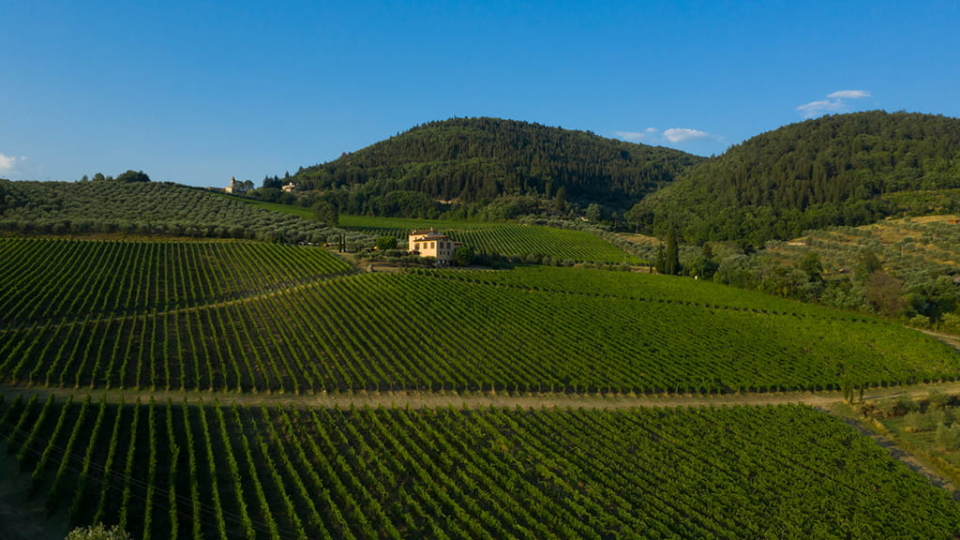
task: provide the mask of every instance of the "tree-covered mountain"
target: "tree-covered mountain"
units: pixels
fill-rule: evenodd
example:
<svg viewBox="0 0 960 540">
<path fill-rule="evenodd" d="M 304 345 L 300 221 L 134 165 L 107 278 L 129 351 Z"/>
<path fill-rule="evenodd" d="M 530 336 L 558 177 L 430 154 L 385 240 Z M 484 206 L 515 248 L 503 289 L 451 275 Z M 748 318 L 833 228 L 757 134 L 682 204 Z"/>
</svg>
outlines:
<svg viewBox="0 0 960 540">
<path fill-rule="evenodd" d="M 757 136 L 731 148 L 722 155 L 691 168 L 678 181 L 642 201 L 628 214 L 632 222 L 652 227 L 663 235 L 670 227 L 679 229 L 687 241 L 722 240 L 747 240 L 758 245 L 767 239 L 797 237 L 805 230 L 835 225 L 861 226 L 908 208 L 915 209 L 909 192 L 920 192 L 940 206 L 928 210 L 957 211 L 958 199 L 946 190 L 942 199 L 930 193 L 960 187 L 960 119 L 932 115 L 875 111 L 829 116 L 786 126 Z"/>
<path fill-rule="evenodd" d="M 377 200 L 392 192 L 413 192 L 436 200 L 470 202 L 494 199 L 503 195 L 534 195 L 544 198 L 566 197 L 581 203 L 596 203 L 627 208 L 645 195 L 670 182 L 682 171 L 705 159 L 681 151 L 603 138 L 589 132 L 568 130 L 531 123 L 491 118 L 456 118 L 425 124 L 330 162 L 299 170 L 292 180 L 304 190 L 336 190 L 344 188 L 351 193 L 350 201 L 343 201 L 351 213 L 376 213 Z"/>
</svg>

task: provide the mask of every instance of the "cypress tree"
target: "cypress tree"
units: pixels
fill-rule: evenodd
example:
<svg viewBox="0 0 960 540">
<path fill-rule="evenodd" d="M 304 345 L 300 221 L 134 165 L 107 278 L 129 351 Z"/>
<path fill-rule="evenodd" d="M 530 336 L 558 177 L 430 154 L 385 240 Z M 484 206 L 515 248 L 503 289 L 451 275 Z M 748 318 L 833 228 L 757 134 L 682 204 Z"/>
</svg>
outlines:
<svg viewBox="0 0 960 540">
<path fill-rule="evenodd" d="M 667 235 L 666 243 L 664 269 L 663 273 L 671 275 L 677 275 L 681 270 L 681 266 L 679 260 L 679 253 L 675 230 L 671 229 Z"/>
</svg>

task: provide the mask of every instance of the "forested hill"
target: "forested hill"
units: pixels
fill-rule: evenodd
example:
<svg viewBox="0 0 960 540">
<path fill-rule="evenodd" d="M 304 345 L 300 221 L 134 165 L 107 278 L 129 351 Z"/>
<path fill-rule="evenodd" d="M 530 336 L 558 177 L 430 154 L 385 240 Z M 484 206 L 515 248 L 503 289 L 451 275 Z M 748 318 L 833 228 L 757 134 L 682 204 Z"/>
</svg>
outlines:
<svg viewBox="0 0 960 540">
<path fill-rule="evenodd" d="M 924 199 L 934 202 L 922 211 L 957 211 L 958 197 L 949 188 L 960 188 L 960 119 L 931 115 L 875 111 L 828 116 L 787 126 L 757 136 L 731 148 L 722 155 L 693 168 L 672 185 L 642 202 L 631 214 L 633 220 L 641 223 L 654 221 L 659 233 L 674 225 L 689 241 L 747 239 L 758 244 L 768 239 L 798 237 L 803 230 L 835 225 L 864 225 L 911 206 L 911 192 L 924 191 Z"/>
<path fill-rule="evenodd" d="M 471 202 L 507 194 L 532 194 L 551 198 L 563 187 L 567 197 L 584 202 L 628 205 L 672 180 L 684 169 L 705 159 L 681 151 L 603 138 L 592 133 L 545 126 L 534 123 L 488 118 L 456 118 L 422 125 L 401 134 L 327 163 L 300 170 L 293 180 L 303 188 L 325 190 L 345 186 L 363 185 L 361 191 L 372 196 L 397 191 L 419 192 L 436 199 Z"/>
</svg>

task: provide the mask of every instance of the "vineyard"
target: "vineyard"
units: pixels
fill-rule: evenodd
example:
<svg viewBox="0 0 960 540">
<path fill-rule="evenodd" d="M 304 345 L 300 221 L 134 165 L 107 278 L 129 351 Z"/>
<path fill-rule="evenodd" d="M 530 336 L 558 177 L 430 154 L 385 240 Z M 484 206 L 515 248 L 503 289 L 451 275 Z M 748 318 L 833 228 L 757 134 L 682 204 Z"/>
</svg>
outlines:
<svg viewBox="0 0 960 540">
<path fill-rule="evenodd" d="M 681 292 L 702 285 L 688 280 L 673 290 L 674 279 L 637 276 L 636 292 L 625 296 L 589 294 L 592 279 L 598 289 L 628 291 L 628 283 L 605 284 L 595 273 L 582 289 L 559 290 L 558 282 L 543 288 L 499 285 L 493 276 L 509 273 L 343 274 L 347 266 L 320 249 L 233 243 L 185 244 L 12 240 L 0 242 L 5 268 L 0 277 L 5 328 L 0 329 L 0 378 L 4 383 L 30 386 L 290 392 L 431 390 L 561 392 L 713 393 L 839 388 L 841 384 L 884 385 L 956 378 L 960 364 L 958 352 L 917 332 L 883 322 L 810 307 L 802 311 L 790 302 L 756 305 L 732 301 L 726 289 L 711 285 L 687 296 Z M 541 272 L 541 283 L 550 283 L 550 272 Z"/>
<path fill-rule="evenodd" d="M 0 231 L 36 234 L 116 234 L 255 239 L 274 241 L 323 243 L 340 236 L 344 231 L 327 227 L 318 222 L 253 207 L 235 199 L 203 190 L 167 183 L 145 182 L 53 182 L 11 181 L 0 179 Z M 372 239 L 361 234 L 351 233 L 348 240 L 352 242 L 368 242 Z"/>
<path fill-rule="evenodd" d="M 523 257 L 530 255 L 539 256 L 533 258 L 542 259 L 545 255 L 556 262 L 565 261 L 586 261 L 590 262 L 639 264 L 643 261 L 623 251 L 602 239 L 583 231 L 550 228 L 536 225 L 498 225 L 493 227 L 470 230 L 451 230 L 448 234 L 453 238 L 482 252 Z"/>
<path fill-rule="evenodd" d="M 165 312 L 173 309 L 233 300 L 350 271 L 350 265 L 322 250 L 249 242 L 213 242 L 195 243 L 83 241 L 13 239 L 0 239 L 0 328 L 21 328 L 51 321 L 76 322 L 77 318 L 105 318 L 149 312 Z"/>
<path fill-rule="evenodd" d="M 456 240 L 470 246 L 478 253 L 493 254 L 523 262 L 529 258 L 541 262 L 545 256 L 554 264 L 580 262 L 642 264 L 641 260 L 589 232 L 536 225 L 454 222 L 397 218 L 382 218 L 351 216 L 342 216 L 341 223 L 344 227 L 357 230 L 372 236 L 394 236 L 405 242 L 411 229 L 434 227 Z"/>
<path fill-rule="evenodd" d="M 220 406 L 149 402 L 123 405 L 83 398 L 63 400 L 22 395 L 0 405 L 0 446 L 18 461 L 22 479 L 35 500 L 69 516 L 71 526 L 100 522 L 119 525 L 139 538 L 356 539 L 389 538 L 701 538 L 955 538 L 960 532 L 960 509 L 948 495 L 888 456 L 883 449 L 839 420 L 802 406 L 660 409 L 614 411 L 489 409 L 317 409 Z"/>
<path fill-rule="evenodd" d="M 486 272 L 431 270 L 416 270 L 419 274 L 446 279 L 502 286 L 528 290 L 571 293 L 648 301 L 685 303 L 707 308 L 732 309 L 810 316 L 843 318 L 863 322 L 867 319 L 863 315 L 828 309 L 796 301 L 783 299 L 757 292 L 734 288 L 707 281 L 690 280 L 655 274 L 602 270 L 583 268 L 559 268 L 539 266 L 516 267 L 508 271 Z"/>
</svg>

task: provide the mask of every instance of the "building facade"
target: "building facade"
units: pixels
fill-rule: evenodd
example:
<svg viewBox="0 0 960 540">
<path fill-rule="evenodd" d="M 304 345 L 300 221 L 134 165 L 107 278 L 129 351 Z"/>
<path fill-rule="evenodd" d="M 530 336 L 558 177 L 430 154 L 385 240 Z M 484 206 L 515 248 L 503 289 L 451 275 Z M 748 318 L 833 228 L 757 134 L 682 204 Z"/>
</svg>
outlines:
<svg viewBox="0 0 960 540">
<path fill-rule="evenodd" d="M 426 230 L 412 230 L 408 237 L 408 252 L 424 257 L 435 257 L 439 265 L 449 265 L 454 263 L 454 251 L 463 244 L 454 241 L 447 236 L 439 232 L 435 229 L 428 229 Z"/>
<path fill-rule="evenodd" d="M 235 177 L 231 177 L 230 184 L 223 190 L 229 194 L 237 194 L 237 195 L 246 193 L 249 189 L 250 182 L 238 182 Z"/>
</svg>

